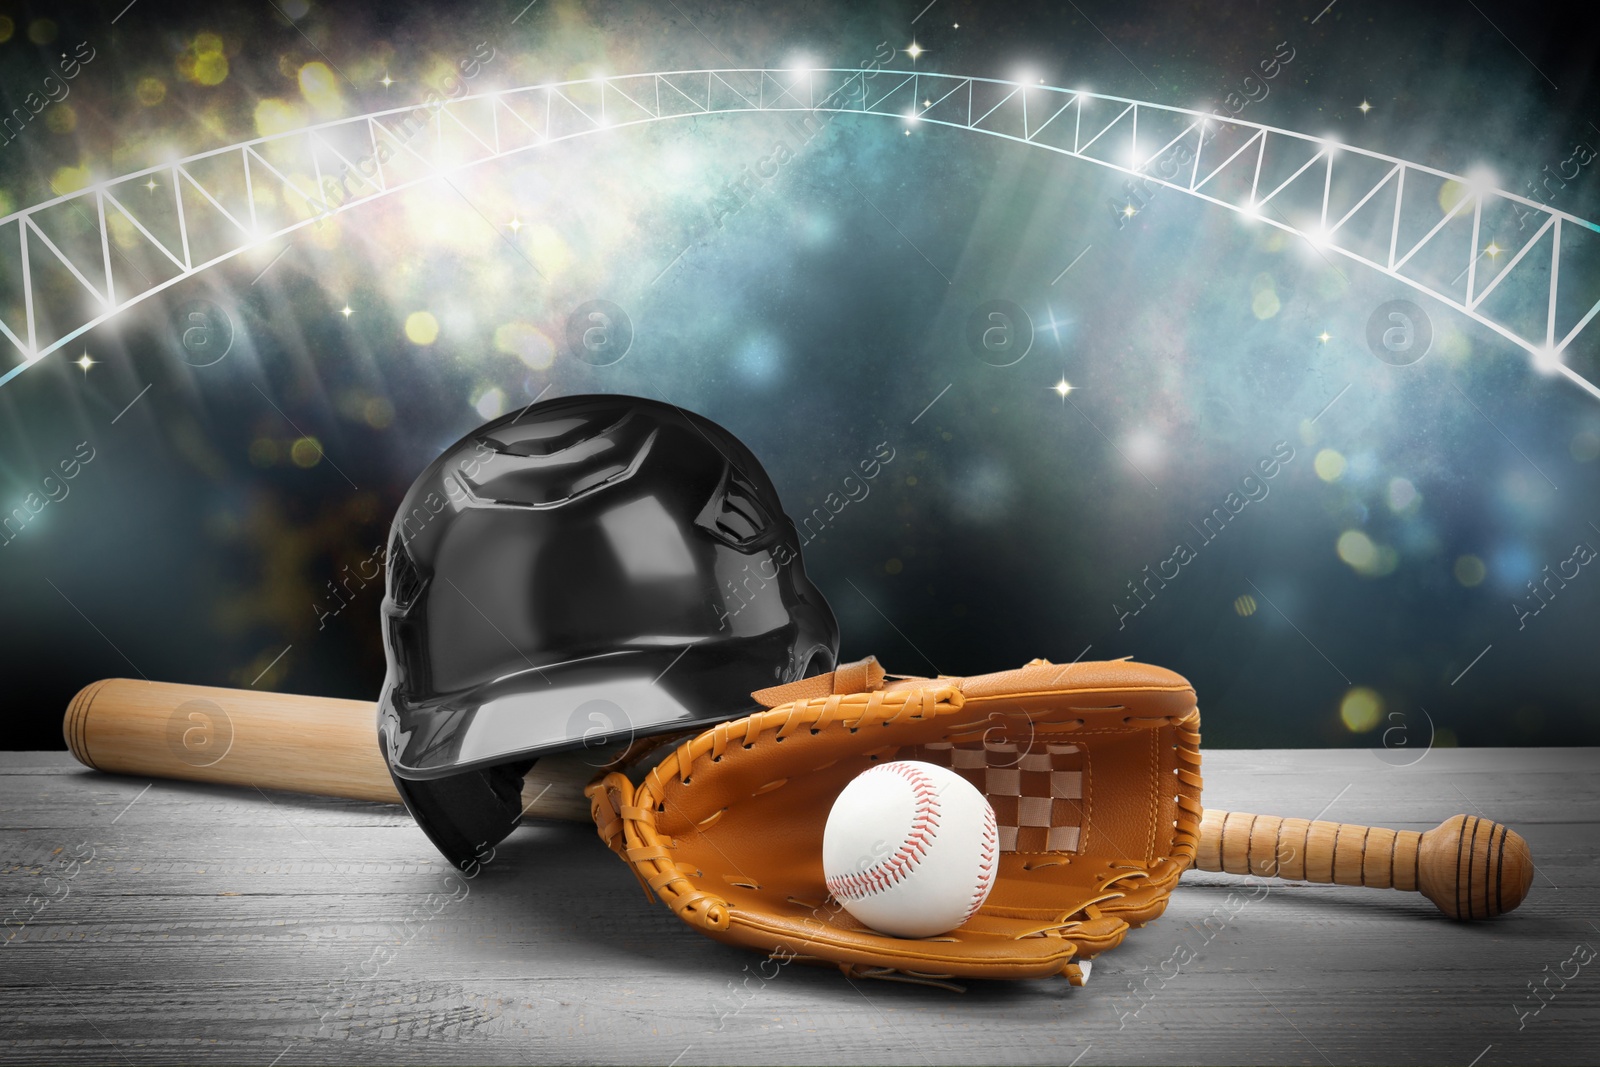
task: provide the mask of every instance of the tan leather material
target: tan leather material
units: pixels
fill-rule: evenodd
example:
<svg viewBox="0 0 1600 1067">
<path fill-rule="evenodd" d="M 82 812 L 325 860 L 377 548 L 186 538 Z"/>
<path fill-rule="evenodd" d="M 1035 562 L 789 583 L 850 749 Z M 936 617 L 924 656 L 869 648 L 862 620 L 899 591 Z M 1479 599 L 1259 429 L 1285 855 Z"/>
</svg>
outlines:
<svg viewBox="0 0 1600 1067">
<path fill-rule="evenodd" d="M 859 693 L 877 690 L 883 686 L 885 672 L 874 656 L 869 656 L 861 660 L 839 666 L 835 671 L 786 684 L 755 691 L 750 695 L 767 709 L 798 700 L 806 700 L 836 694 Z"/>
<path fill-rule="evenodd" d="M 1193 690 L 1179 674 L 1131 661 L 1055 665 L 1039 660 L 1020 669 L 967 678 L 899 678 L 862 691 L 819 693 L 713 727 L 668 753 L 636 786 L 622 773 L 609 774 L 587 789 L 601 837 L 633 867 L 641 882 L 686 922 L 713 937 L 774 955 L 832 962 L 847 974 L 937 981 L 952 978 L 1020 978 L 1080 974 L 1069 965 L 1118 945 L 1128 929 L 1157 917 L 1195 852 L 1201 809 L 1199 718 Z M 959 773 L 992 792 L 996 810 L 1048 812 L 1048 819 L 1021 816 L 1013 849 L 1001 851 L 997 882 L 984 906 L 961 928 L 935 938 L 903 939 L 874 933 L 827 895 L 821 861 L 822 831 L 835 797 L 855 776 L 878 762 L 929 756 L 951 759 Z M 1040 848 L 1046 837 L 1071 847 Z"/>
</svg>

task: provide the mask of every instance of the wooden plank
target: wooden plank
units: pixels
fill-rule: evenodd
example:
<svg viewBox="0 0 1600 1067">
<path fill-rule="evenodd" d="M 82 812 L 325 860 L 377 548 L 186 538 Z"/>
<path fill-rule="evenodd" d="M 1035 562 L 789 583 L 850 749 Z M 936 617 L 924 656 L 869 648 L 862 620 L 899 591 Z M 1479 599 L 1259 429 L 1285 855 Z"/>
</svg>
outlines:
<svg viewBox="0 0 1600 1067">
<path fill-rule="evenodd" d="M 375 804 L 121 778 L 79 771 L 63 753 L 0 754 L 0 906 L 35 910 L 0 952 L 0 1061 L 106 1062 L 603 1063 L 1472 1063 L 1584 1063 L 1600 1045 L 1600 959 L 1581 967 L 1536 1013 L 1526 985 L 1561 968 L 1579 942 L 1600 948 L 1600 777 L 1596 750 L 1435 750 L 1414 768 L 1394 768 L 1368 752 L 1221 752 L 1205 753 L 1206 799 L 1213 806 L 1422 829 L 1474 804 L 1526 834 L 1540 871 L 1521 909 L 1489 923 L 1453 924 L 1413 894 L 1188 873 L 1164 916 L 1097 961 L 1091 982 L 973 983 L 964 994 L 887 982 L 847 981 L 832 969 L 773 963 L 702 937 L 644 898 L 632 876 L 583 824 L 529 825 L 517 830 L 475 880 L 454 876 L 401 809 Z"/>
</svg>

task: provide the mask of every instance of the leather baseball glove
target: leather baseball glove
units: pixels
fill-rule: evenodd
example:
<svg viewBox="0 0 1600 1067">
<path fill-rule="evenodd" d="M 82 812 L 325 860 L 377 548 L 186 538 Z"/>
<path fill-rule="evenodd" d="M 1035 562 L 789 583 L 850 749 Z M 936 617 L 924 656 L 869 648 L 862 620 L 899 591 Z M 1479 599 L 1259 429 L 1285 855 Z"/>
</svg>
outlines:
<svg viewBox="0 0 1600 1067">
<path fill-rule="evenodd" d="M 834 963 L 848 976 L 924 980 L 1065 976 L 1076 986 L 1087 980 L 1092 957 L 1119 944 L 1129 927 L 1157 918 L 1194 852 L 1202 813 L 1198 717 L 1192 686 L 1174 671 L 1130 661 L 1054 664 L 1037 659 L 1022 668 L 974 677 L 896 677 L 889 681 L 874 658 L 754 695 L 768 710 L 717 725 L 669 751 L 636 785 L 623 772 L 608 773 L 586 789 L 600 837 L 629 863 L 643 885 L 689 925 L 719 940 L 764 951 L 775 957 Z M 914 759 L 950 767 L 977 787 L 996 810 L 1000 869 L 987 901 L 959 928 L 938 936 L 911 940 L 880 934 L 857 922 L 826 890 L 822 859 L 823 829 L 834 799 L 855 776 L 880 762 Z"/>
</svg>

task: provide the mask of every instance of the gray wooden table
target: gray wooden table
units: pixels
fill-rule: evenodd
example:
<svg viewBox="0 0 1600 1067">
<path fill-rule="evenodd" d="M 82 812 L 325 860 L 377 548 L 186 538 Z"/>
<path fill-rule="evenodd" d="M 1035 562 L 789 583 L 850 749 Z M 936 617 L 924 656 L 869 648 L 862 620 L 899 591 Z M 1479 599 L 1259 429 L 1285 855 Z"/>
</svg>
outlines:
<svg viewBox="0 0 1600 1067">
<path fill-rule="evenodd" d="M 644 898 L 633 878 L 585 825 L 521 827 L 475 880 L 456 880 L 401 808 L 107 776 L 84 770 L 63 753 L 0 753 L 0 913 L 11 916 L 0 958 L 0 1061 L 294 1063 L 323 1062 L 608 1063 L 1597 1063 L 1600 1055 L 1600 913 L 1598 750 L 1435 750 L 1409 768 L 1369 751 L 1207 751 L 1205 798 L 1214 807 L 1423 829 L 1459 811 L 1487 814 L 1524 833 L 1539 868 L 1522 909 L 1489 923 L 1452 924 L 1417 895 L 1187 874 L 1165 916 L 1098 961 L 1090 982 L 973 983 L 964 993 L 844 977 L 823 968 L 775 965 L 699 936 Z"/>
</svg>

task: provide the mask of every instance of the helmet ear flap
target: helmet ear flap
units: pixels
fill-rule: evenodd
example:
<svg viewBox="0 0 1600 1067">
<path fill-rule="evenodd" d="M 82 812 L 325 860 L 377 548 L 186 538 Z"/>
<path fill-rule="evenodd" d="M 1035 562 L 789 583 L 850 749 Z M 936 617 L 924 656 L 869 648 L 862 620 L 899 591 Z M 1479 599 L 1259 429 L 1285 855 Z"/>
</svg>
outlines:
<svg viewBox="0 0 1600 1067">
<path fill-rule="evenodd" d="M 402 778 L 390 772 L 395 785 L 418 824 L 444 856 L 456 867 L 465 870 L 475 863 L 486 862 L 494 847 L 516 828 L 522 811 L 521 788 L 523 779 L 533 760 L 470 771 L 442 778 L 422 780 Z"/>
<path fill-rule="evenodd" d="M 838 665 L 837 658 L 833 650 L 819 643 L 806 653 L 802 659 L 799 671 L 796 675 L 796 680 L 834 671 Z"/>
</svg>

